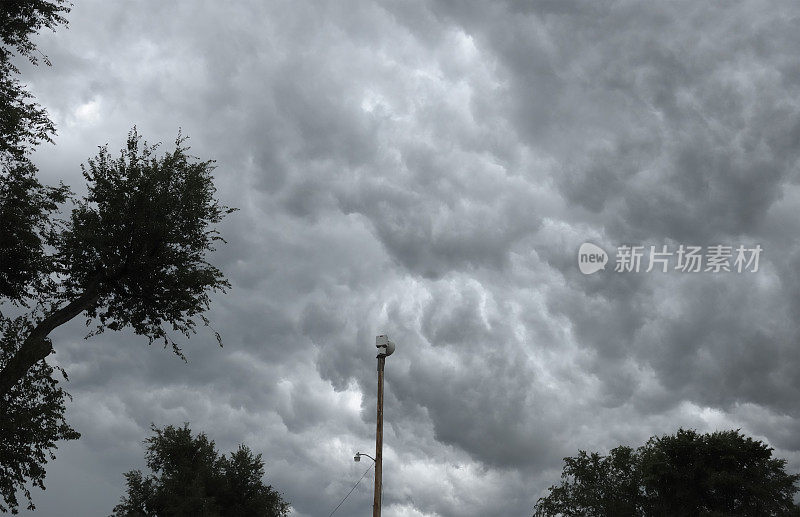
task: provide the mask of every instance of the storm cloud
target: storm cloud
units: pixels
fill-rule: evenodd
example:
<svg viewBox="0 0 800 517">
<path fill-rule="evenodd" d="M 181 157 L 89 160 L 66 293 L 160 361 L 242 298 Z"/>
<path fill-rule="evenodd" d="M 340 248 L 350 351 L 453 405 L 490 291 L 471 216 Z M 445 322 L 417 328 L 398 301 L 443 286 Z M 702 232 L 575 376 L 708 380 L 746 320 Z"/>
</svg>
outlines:
<svg viewBox="0 0 800 517">
<path fill-rule="evenodd" d="M 57 124 L 58 137 L 35 154 L 44 182 L 63 181 L 83 191 L 79 166 L 103 144 L 119 149 L 134 123 L 147 140 L 171 144 L 180 126 L 197 156 L 217 159 L 215 178 L 222 203 L 240 208 L 220 228 L 227 241 L 212 257 L 233 283 L 229 293 L 215 296 L 209 316 L 226 345 L 219 349 L 212 335 L 200 333 L 184 346 L 189 364 L 124 332 L 85 339 L 81 321 L 55 334 L 55 360 L 70 373 L 69 419 L 84 438 L 63 445 L 49 468 L 46 492 L 35 492 L 39 515 L 107 515 L 123 491 L 123 472 L 141 465 L 149 426 L 189 422 L 229 451 L 242 441 L 265 456 L 268 481 L 284 493 L 296 516 L 327 515 L 367 467 L 351 460 L 355 450 L 369 452 L 374 442 L 375 396 L 374 335 L 387 332 L 399 347 L 386 366 L 384 514 L 390 516 L 526 515 L 560 474 L 561 458 L 582 449 L 603 451 L 685 427 L 706 431 L 735 427 L 769 442 L 794 472 L 800 470 L 800 325 L 799 163 L 800 153 L 800 37 L 796 2 L 704 4 L 618 1 L 434 2 L 110 2 L 78 0 L 69 16 L 70 26 L 36 40 L 54 66 L 21 66 L 26 81 Z M 613 268 L 585 277 L 577 268 L 577 249 L 585 241 L 612 251 L 620 245 L 744 245 L 764 248 L 756 273 L 614 273 Z M 371 483 L 367 477 L 336 515 L 365 515 L 371 504 Z"/>
</svg>

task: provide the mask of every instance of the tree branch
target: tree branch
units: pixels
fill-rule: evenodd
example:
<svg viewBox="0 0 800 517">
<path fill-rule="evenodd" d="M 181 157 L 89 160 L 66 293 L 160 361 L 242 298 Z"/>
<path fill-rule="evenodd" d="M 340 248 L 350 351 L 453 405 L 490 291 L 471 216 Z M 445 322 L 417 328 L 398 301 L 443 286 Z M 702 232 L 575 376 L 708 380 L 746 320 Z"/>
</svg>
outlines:
<svg viewBox="0 0 800 517">
<path fill-rule="evenodd" d="M 52 344 L 47 337 L 54 329 L 72 319 L 94 303 L 99 298 L 100 292 L 101 274 L 93 276 L 83 293 L 65 306 L 54 311 L 40 321 L 27 337 L 20 348 L 8 362 L 5 367 L 0 373 L 0 398 L 6 395 L 16 383 L 20 381 L 35 363 L 47 357 L 53 351 Z"/>
</svg>

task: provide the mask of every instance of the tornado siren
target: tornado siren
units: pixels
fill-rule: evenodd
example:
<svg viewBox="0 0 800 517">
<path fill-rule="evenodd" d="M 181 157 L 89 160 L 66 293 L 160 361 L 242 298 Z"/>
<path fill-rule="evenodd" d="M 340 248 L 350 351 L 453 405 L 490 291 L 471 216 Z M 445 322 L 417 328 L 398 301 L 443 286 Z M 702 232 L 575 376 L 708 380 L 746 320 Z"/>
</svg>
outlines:
<svg viewBox="0 0 800 517">
<path fill-rule="evenodd" d="M 395 343 L 389 340 L 387 335 L 380 335 L 376 337 L 376 348 L 378 348 L 378 352 L 379 356 L 388 356 L 392 354 L 395 350 Z"/>
</svg>

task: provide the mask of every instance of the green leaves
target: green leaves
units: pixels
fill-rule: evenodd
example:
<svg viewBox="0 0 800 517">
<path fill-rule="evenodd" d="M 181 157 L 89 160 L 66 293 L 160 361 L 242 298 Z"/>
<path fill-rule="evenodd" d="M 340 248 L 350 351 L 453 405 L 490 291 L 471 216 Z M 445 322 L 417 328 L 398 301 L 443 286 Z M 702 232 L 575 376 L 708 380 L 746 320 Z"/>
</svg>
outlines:
<svg viewBox="0 0 800 517">
<path fill-rule="evenodd" d="M 19 71 L 10 61 L 14 52 L 27 58 L 33 65 L 38 63 L 36 52 L 43 56 L 46 64 L 50 64 L 46 57 L 36 47 L 30 38 L 44 28 L 54 30 L 58 25 L 68 23 L 63 15 L 69 12 L 70 4 L 63 0 L 3 0 L 0 4 L 0 82 L 0 156 L 10 155 L 18 159 L 22 157 L 41 141 L 51 141 L 50 137 L 54 132 L 54 127 L 45 110 L 35 103 L 29 101 L 33 96 L 24 89 L 15 76 Z"/>
<path fill-rule="evenodd" d="M 204 313 L 209 307 L 210 293 L 230 287 L 221 271 L 206 261 L 206 256 L 221 239 L 215 227 L 232 210 L 217 203 L 211 174 L 213 162 L 199 160 L 187 154 L 186 139 L 179 133 L 174 150 L 158 157 L 158 146 L 147 146 L 133 128 L 119 158 L 112 158 L 105 146 L 82 170 L 88 183 L 88 195 L 76 201 L 67 186 L 45 187 L 36 178 L 37 170 L 27 157 L 33 148 L 43 141 L 51 141 L 54 124 L 16 77 L 19 71 L 9 60 L 15 52 L 36 64 L 38 50 L 30 38 L 42 29 L 65 24 L 71 4 L 63 0 L 3 0 L 0 4 L 0 264 L 0 300 L 31 308 L 30 315 L 9 321 L 0 314 L 3 335 L 0 352 L 0 498 L 0 510 L 16 510 L 18 489 L 28 500 L 31 509 L 29 485 L 43 488 L 44 466 L 58 440 L 75 439 L 79 436 L 64 420 L 64 392 L 52 377 L 53 369 L 44 360 L 54 350 L 48 335 L 52 330 L 83 312 L 95 323 L 94 333 L 129 328 L 152 341 L 159 340 L 184 357 L 171 332 L 190 337 L 199 322 L 209 325 Z M 146 498 L 151 486 L 144 477 L 128 477 L 130 489 Z M 76 202 L 66 222 L 53 217 L 69 199 Z"/>
<path fill-rule="evenodd" d="M 630 516 L 639 515 L 640 503 L 639 496 L 640 474 L 633 466 L 638 462 L 637 452 L 628 447 L 621 446 L 611 450 L 608 456 L 602 456 L 597 453 L 588 454 L 584 451 L 579 451 L 578 456 L 564 458 L 565 464 L 562 474 L 563 481 L 560 486 L 552 486 L 548 497 L 540 499 L 536 506 L 536 516 L 562 515 L 567 516 Z"/>
<path fill-rule="evenodd" d="M 793 498 L 800 475 L 789 475 L 784 471 L 786 460 L 772 458 L 772 449 L 764 443 L 745 436 L 738 431 L 727 431 L 701 435 L 694 431 L 681 429 L 674 436 L 652 437 L 641 450 L 640 464 L 643 475 L 643 484 L 651 502 L 651 508 L 661 514 L 671 515 L 698 509 L 701 515 L 711 515 L 715 512 L 725 515 L 786 515 L 795 509 Z"/>
<path fill-rule="evenodd" d="M 228 457 L 218 454 L 214 442 L 209 440 L 203 432 L 193 438 L 187 423 L 182 427 L 168 426 L 162 429 L 153 426 L 154 435 L 145 441 L 147 466 L 153 473 L 146 477 L 139 471 L 131 471 L 125 474 L 128 488 L 127 494 L 114 509 L 113 517 L 181 517 L 185 516 L 230 517 L 248 516 L 257 517 L 282 517 L 288 514 L 288 505 L 276 491 L 263 483 L 264 465 L 260 455 L 253 455 L 249 448 L 243 445 Z"/>
<path fill-rule="evenodd" d="M 48 460 L 53 459 L 57 441 L 78 439 L 80 435 L 66 423 L 64 416 L 65 410 L 65 399 L 69 396 L 53 377 L 54 368 L 41 360 L 5 395 L 0 396 L 0 499 L 0 511 L 16 513 L 19 505 L 17 494 L 21 493 L 28 502 L 27 508 L 34 509 L 29 486 L 44 488 L 45 467 Z M 20 348 L 23 337 L 31 331 L 33 323 L 25 317 L 10 319 L 0 316 L 0 368 L 4 368 L 8 361 Z"/>
<path fill-rule="evenodd" d="M 45 253 L 45 246 L 54 243 L 60 226 L 51 216 L 58 206 L 69 198 L 70 193 L 66 186 L 46 187 L 40 184 L 35 175 L 37 169 L 26 159 L 0 159 L 0 253 L 0 296 L 16 303 L 25 304 L 25 299 L 38 297 L 53 289 L 49 275 L 55 271 L 52 257 Z"/>
<path fill-rule="evenodd" d="M 36 64 L 38 60 L 34 52 L 38 50 L 30 38 L 44 28 L 54 30 L 60 24 L 67 25 L 67 20 L 62 16 L 71 10 L 71 4 L 64 0 L 3 0 L 0 4 L 0 39 L 3 45 L 0 49 L 0 59 L 7 60 L 10 56 L 12 49 L 21 55 L 27 57 L 32 63 Z"/>
<path fill-rule="evenodd" d="M 55 131 L 55 127 L 43 108 L 30 100 L 34 97 L 27 91 L 23 87 L 15 76 L 15 69 L 10 63 L 0 58 L 0 156 L 9 157 L 20 159 L 30 152 L 35 145 L 43 141 L 51 142 L 51 136 Z"/>
<path fill-rule="evenodd" d="M 0 354 L 0 498 L 0 511 L 17 509 L 19 489 L 33 508 L 27 483 L 43 488 L 44 466 L 58 440 L 75 439 L 79 436 L 64 420 L 64 392 L 52 377 L 53 369 L 43 359 L 54 350 L 48 333 L 82 312 L 95 322 L 94 333 L 127 328 L 153 341 L 160 340 L 184 357 L 170 331 L 190 337 L 199 321 L 208 326 L 204 313 L 209 307 L 210 293 L 230 287 L 221 271 L 206 261 L 206 256 L 221 239 L 215 227 L 232 210 L 217 203 L 211 174 L 213 162 L 199 160 L 187 154 L 186 139 L 179 133 L 174 150 L 158 157 L 158 146 L 147 146 L 133 128 L 118 159 L 112 158 L 105 146 L 82 170 L 88 183 L 88 195 L 76 202 L 67 222 L 52 217 L 73 196 L 66 186 L 44 187 L 36 178 L 37 170 L 27 156 L 41 141 L 50 141 L 55 129 L 45 110 L 38 106 L 16 77 L 19 71 L 10 60 L 14 52 L 37 64 L 37 48 L 30 38 L 44 28 L 53 29 L 63 23 L 71 4 L 63 0 L 3 0 L 0 4 L 0 234 L 0 300 L 27 307 L 34 305 L 30 315 L 12 320 L 0 316 L 2 339 Z M 132 491 L 146 499 L 152 487 L 147 479 L 132 474 L 127 478 Z"/>
<path fill-rule="evenodd" d="M 549 495 L 539 500 L 534 508 L 536 516 L 695 516 L 777 516 L 800 515 L 800 510 L 792 502 L 800 476 L 785 473 L 786 460 L 772 458 L 772 450 L 764 443 L 745 436 L 738 431 L 727 431 L 701 435 L 694 431 L 680 429 L 674 436 L 652 437 L 646 444 L 635 451 L 628 447 L 616 447 L 606 456 L 580 451 L 577 457 L 566 457 L 560 485 L 551 487 Z"/>
<path fill-rule="evenodd" d="M 36 64 L 38 50 L 30 38 L 44 27 L 52 29 L 66 21 L 61 14 L 69 12 L 69 4 L 63 0 L 3 0 L 0 6 L 0 301 L 28 307 L 33 301 L 37 309 L 52 299 L 58 288 L 55 277 L 55 263 L 48 249 L 55 241 L 61 227 L 52 217 L 58 206 L 66 201 L 71 193 L 65 186 L 45 187 L 37 180 L 35 167 L 27 156 L 38 143 L 50 140 L 55 128 L 44 109 L 39 106 L 17 78 L 19 70 L 10 62 L 14 51 Z M 27 507 L 34 510 L 29 487 L 43 488 L 46 461 L 53 458 L 57 440 L 77 439 L 80 435 L 65 422 L 64 415 L 66 394 L 53 377 L 54 369 L 44 361 L 38 361 L 5 377 L 14 382 L 0 391 L 0 511 L 17 513 L 20 493 L 27 501 Z M 36 327 L 35 313 L 9 320 L 0 313 L 0 374 L 15 369 L 12 363 L 19 364 L 29 337 Z M 40 349 L 51 349 L 46 335 L 36 343 Z"/>
<path fill-rule="evenodd" d="M 84 290 L 92 278 L 101 278 L 101 295 L 87 310 L 87 315 L 97 321 L 96 333 L 128 327 L 151 341 L 160 340 L 181 356 L 179 345 L 170 337 L 170 330 L 188 337 L 194 332 L 198 321 L 208 323 L 201 315 L 209 307 L 209 293 L 230 287 L 220 270 L 205 260 L 206 254 L 214 249 L 214 242 L 221 240 L 215 226 L 225 215 L 235 211 L 217 203 L 212 179 L 213 161 L 200 161 L 187 154 L 186 139 L 179 134 L 173 150 L 160 157 L 156 155 L 158 147 L 143 143 L 135 128 L 129 134 L 126 148 L 121 151 L 119 158 L 112 158 L 105 147 L 82 168 L 88 184 L 88 194 L 77 206 L 58 244 L 58 261 L 64 278 L 62 299 L 71 299 Z"/>
<path fill-rule="evenodd" d="M 119 158 L 112 158 L 105 147 L 82 169 L 88 184 L 88 195 L 77 201 L 68 221 L 55 220 L 53 214 L 72 196 L 65 186 L 43 187 L 35 177 L 36 168 L 24 157 L 1 153 L 0 212 L 0 296 L 14 304 L 34 306 L 29 318 L 5 325 L 3 360 L 0 364 L 0 395 L 3 399 L 0 441 L 15 445 L 22 453 L 14 458 L 0 454 L 0 469 L 9 469 L 0 490 L 9 508 L 16 507 L 15 491 L 28 479 L 40 487 L 44 476 L 44 451 L 54 449 L 56 440 L 78 436 L 63 422 L 63 393 L 49 376 L 52 369 L 43 361 L 53 350 L 48 334 L 55 328 L 83 312 L 95 325 L 93 333 L 128 328 L 152 341 L 161 340 L 183 358 L 182 351 L 170 332 L 190 337 L 198 323 L 210 325 L 204 313 L 209 307 L 210 293 L 230 287 L 220 270 L 205 260 L 215 243 L 222 240 L 214 226 L 233 210 L 217 203 L 212 177 L 213 161 L 201 161 L 187 154 L 186 139 L 179 134 L 173 151 L 158 156 L 157 147 L 144 144 L 134 127 Z M 14 422 L 25 430 L 27 414 L 19 397 L 30 397 L 32 401 L 41 396 L 40 407 L 49 424 L 21 436 L 10 423 Z"/>
</svg>

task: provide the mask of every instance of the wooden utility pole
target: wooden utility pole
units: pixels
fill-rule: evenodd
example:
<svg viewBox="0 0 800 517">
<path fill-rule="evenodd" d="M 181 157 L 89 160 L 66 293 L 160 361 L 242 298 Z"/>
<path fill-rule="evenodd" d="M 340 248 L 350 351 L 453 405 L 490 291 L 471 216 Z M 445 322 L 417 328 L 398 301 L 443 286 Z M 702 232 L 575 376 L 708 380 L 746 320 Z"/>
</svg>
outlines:
<svg viewBox="0 0 800 517">
<path fill-rule="evenodd" d="M 381 517 L 382 477 L 382 457 L 383 435 L 383 403 L 385 355 L 379 353 L 378 358 L 378 387 L 377 410 L 376 450 L 375 461 L 375 473 L 374 494 L 373 517 Z"/>
</svg>

